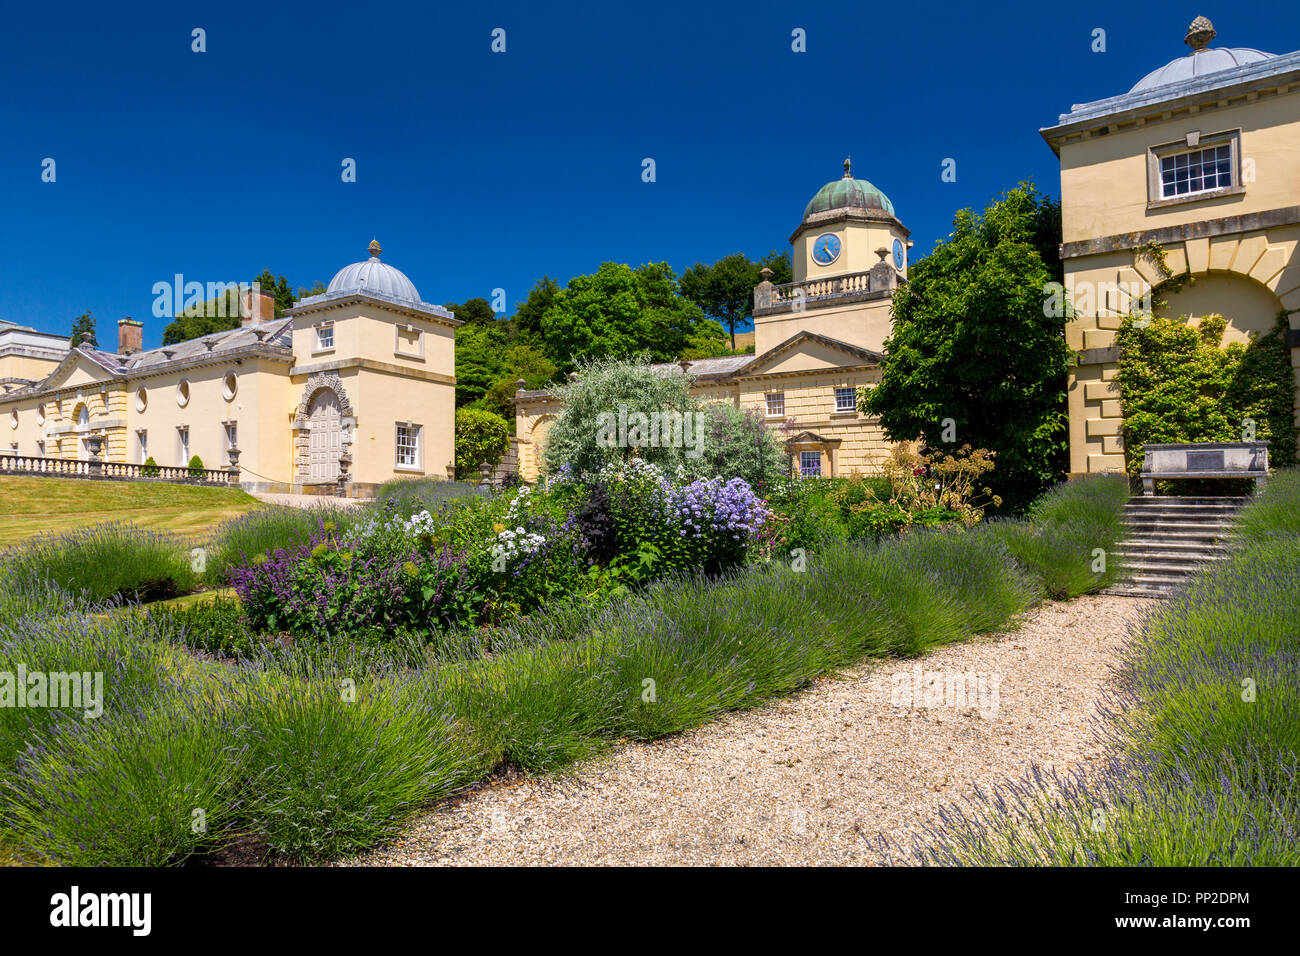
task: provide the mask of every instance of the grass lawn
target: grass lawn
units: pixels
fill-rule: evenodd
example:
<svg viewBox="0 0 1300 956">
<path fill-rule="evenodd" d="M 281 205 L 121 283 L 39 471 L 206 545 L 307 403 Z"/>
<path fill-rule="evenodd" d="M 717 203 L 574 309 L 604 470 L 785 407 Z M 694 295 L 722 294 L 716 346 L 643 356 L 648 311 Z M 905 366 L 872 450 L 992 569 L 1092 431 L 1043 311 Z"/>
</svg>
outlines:
<svg viewBox="0 0 1300 956">
<path fill-rule="evenodd" d="M 217 523 L 262 507 L 260 501 L 237 489 L 162 483 L 124 482 L 42 477 L 0 476 L 0 548 L 44 532 L 63 532 L 108 521 L 126 521 L 151 530 L 168 531 L 187 537 L 203 537 Z"/>
</svg>

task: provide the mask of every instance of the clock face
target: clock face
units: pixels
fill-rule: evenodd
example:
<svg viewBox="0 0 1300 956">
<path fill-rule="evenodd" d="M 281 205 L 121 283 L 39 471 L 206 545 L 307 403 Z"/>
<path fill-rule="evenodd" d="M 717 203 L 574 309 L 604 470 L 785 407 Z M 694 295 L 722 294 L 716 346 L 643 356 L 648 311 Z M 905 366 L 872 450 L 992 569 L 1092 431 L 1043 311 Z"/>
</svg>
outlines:
<svg viewBox="0 0 1300 956">
<path fill-rule="evenodd" d="M 821 265 L 830 265 L 838 259 L 841 251 L 841 239 L 833 233 L 825 233 L 815 239 L 812 249 L 812 256 L 815 262 Z"/>
<path fill-rule="evenodd" d="M 896 268 L 901 271 L 905 268 L 905 248 L 901 241 L 897 238 L 893 240 L 892 253 Z"/>
</svg>

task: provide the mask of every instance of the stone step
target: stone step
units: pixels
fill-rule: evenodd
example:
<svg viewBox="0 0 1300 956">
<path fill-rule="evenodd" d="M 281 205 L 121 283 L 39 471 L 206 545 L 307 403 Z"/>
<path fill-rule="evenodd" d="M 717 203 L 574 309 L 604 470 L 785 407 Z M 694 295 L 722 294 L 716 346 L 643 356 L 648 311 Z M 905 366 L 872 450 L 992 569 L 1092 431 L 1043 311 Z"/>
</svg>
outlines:
<svg viewBox="0 0 1300 956">
<path fill-rule="evenodd" d="M 1134 585 L 1126 583 L 1122 583 L 1102 590 L 1100 593 L 1108 595 L 1152 599 L 1166 599 L 1172 592 L 1172 588 L 1161 587 L 1157 588 Z"/>
<path fill-rule="evenodd" d="M 1174 588 L 1185 584 L 1190 575 L 1175 573 L 1164 573 L 1144 571 L 1132 575 L 1127 584 Z"/>
<path fill-rule="evenodd" d="M 1112 549 L 1117 552 L 1136 552 L 1146 550 L 1167 551 L 1173 553 L 1226 555 L 1228 548 L 1220 542 L 1204 543 L 1182 539 L 1170 539 L 1157 536 L 1137 536 L 1120 541 Z"/>
<path fill-rule="evenodd" d="M 1137 496 L 1129 498 L 1127 504 L 1163 503 L 1178 504 L 1234 504 L 1239 507 L 1251 500 L 1246 496 L 1153 496 Z"/>
<path fill-rule="evenodd" d="M 1130 519 L 1169 518 L 1183 520 L 1234 520 L 1239 511 L 1227 509 L 1171 508 L 1162 508 L 1140 509 L 1129 508 L 1124 511 L 1122 518 Z"/>
<path fill-rule="evenodd" d="M 1225 530 L 1231 527 L 1234 519 L 1224 518 L 1210 518 L 1194 519 L 1183 516 L 1125 516 L 1123 520 L 1127 526 L 1139 528 L 1165 528 L 1176 529 L 1180 528 Z"/>
<path fill-rule="evenodd" d="M 1167 575 L 1180 575 L 1184 577 L 1192 575 L 1203 567 L 1202 563 L 1185 561 L 1168 563 L 1144 559 L 1124 562 L 1123 566 L 1134 580 L 1140 574 Z"/>
</svg>

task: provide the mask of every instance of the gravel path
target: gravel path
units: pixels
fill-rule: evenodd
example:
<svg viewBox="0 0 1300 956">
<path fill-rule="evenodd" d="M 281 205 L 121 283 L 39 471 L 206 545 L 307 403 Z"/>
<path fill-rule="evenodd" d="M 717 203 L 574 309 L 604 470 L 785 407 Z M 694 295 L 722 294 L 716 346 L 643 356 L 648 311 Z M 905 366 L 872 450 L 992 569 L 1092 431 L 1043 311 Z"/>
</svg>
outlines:
<svg viewBox="0 0 1300 956">
<path fill-rule="evenodd" d="M 624 746 L 566 777 L 505 779 L 421 817 L 399 842 L 348 862 L 361 865 L 737 864 L 742 865 L 864 864 L 876 859 L 866 842 L 880 832 L 905 844 L 907 831 L 934 817 L 938 806 L 1021 772 L 1032 762 L 1064 769 L 1102 754 L 1089 729 L 1100 691 L 1127 637 L 1128 628 L 1153 602 L 1120 596 L 1089 596 L 1066 604 L 1048 603 L 1032 611 L 1019 631 L 943 648 L 918 661 L 876 661 L 857 673 L 819 680 L 804 692 L 761 708 L 729 714 L 693 731 L 653 743 Z M 925 690 L 926 672 L 941 674 L 941 691 Z"/>
</svg>

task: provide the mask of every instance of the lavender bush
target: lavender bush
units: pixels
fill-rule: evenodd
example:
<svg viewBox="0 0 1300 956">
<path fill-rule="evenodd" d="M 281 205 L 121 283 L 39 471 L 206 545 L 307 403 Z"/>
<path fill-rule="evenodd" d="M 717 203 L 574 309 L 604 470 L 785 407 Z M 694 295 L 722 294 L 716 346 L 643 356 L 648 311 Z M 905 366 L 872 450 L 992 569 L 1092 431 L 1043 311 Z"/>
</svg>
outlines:
<svg viewBox="0 0 1300 956">
<path fill-rule="evenodd" d="M 252 625 L 259 631 L 325 637 L 407 629 L 422 632 L 455 628 L 472 622 L 475 612 L 464 554 L 447 547 L 424 549 L 415 544 L 401 550 L 393 547 L 391 538 L 382 539 L 383 546 L 369 549 L 356 538 L 340 539 L 334 532 L 322 528 L 301 545 L 276 550 L 232 571 L 230 577 Z"/>
</svg>

